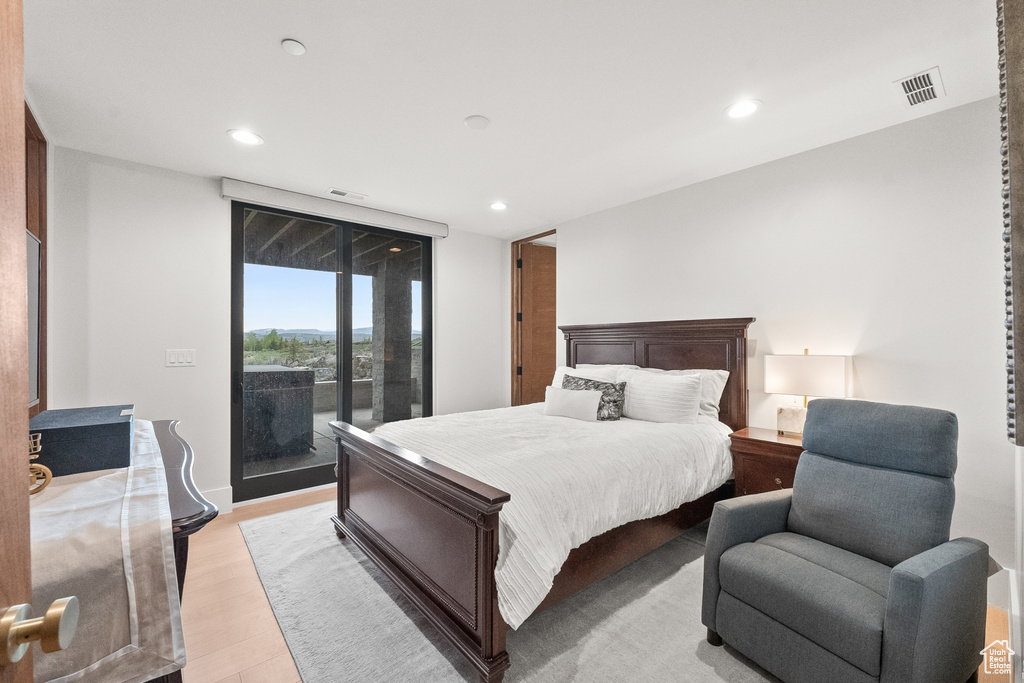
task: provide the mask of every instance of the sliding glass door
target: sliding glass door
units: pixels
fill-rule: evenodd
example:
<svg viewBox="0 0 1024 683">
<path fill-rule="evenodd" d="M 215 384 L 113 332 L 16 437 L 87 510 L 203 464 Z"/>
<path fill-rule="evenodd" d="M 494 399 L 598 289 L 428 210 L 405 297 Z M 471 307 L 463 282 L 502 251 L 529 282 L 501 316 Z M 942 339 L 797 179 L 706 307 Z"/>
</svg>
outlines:
<svg viewBox="0 0 1024 683">
<path fill-rule="evenodd" d="M 430 415 L 429 392 L 424 392 L 425 364 L 430 357 L 424 353 L 424 308 L 423 279 L 426 238 L 353 230 L 351 244 L 352 265 L 351 292 L 351 354 L 351 400 L 344 403 L 351 413 L 345 420 L 363 429 L 370 429 L 382 423 Z"/>
<path fill-rule="evenodd" d="M 382 423 L 431 414 L 430 353 L 430 242 L 428 238 L 235 202 L 233 206 L 232 331 L 232 485 L 236 502 L 335 481 L 336 446 L 328 422 L 339 419 L 369 430 Z"/>
</svg>

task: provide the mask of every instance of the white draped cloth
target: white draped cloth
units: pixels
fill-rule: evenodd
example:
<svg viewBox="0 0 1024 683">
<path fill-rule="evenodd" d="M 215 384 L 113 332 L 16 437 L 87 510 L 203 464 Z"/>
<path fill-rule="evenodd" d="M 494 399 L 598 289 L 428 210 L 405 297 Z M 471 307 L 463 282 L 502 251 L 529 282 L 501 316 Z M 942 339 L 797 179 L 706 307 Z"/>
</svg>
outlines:
<svg viewBox="0 0 1024 683">
<path fill-rule="evenodd" d="M 31 526 L 33 587 L 32 616 L 42 615 L 53 600 L 73 595 L 79 598 L 81 613 L 76 636 L 66 650 L 45 655 L 35 643 L 35 681 L 102 681 L 106 683 L 142 682 L 182 668 L 185 663 L 168 495 L 161 454 L 151 422 L 136 419 L 131 467 L 56 477 L 44 491 L 31 497 Z"/>
</svg>

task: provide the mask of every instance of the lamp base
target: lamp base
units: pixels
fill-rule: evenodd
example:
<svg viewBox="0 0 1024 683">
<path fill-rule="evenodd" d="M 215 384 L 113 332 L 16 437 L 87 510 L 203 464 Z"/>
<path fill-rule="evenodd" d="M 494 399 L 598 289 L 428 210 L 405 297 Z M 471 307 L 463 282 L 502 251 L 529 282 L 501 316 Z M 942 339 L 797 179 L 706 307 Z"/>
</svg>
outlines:
<svg viewBox="0 0 1024 683">
<path fill-rule="evenodd" d="M 780 434 L 798 436 L 802 434 L 805 422 L 807 411 L 806 407 L 794 406 L 779 406 L 777 414 L 777 429 Z"/>
</svg>

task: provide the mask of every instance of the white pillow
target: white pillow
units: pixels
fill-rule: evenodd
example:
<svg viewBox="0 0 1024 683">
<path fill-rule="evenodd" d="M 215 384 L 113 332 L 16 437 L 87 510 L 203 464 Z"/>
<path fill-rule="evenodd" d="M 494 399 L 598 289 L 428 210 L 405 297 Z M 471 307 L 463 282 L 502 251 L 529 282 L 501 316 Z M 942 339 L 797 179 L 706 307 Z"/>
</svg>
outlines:
<svg viewBox="0 0 1024 683">
<path fill-rule="evenodd" d="M 620 381 L 626 381 L 623 416 L 630 418 L 654 422 L 696 423 L 700 402 L 702 381 L 699 375 L 671 375 L 667 373 L 651 373 L 641 369 L 622 372 Z"/>
<path fill-rule="evenodd" d="M 702 381 L 700 408 L 700 413 L 717 420 L 719 416 L 720 402 L 730 372 L 724 370 L 694 369 L 682 371 L 686 374 L 695 374 L 700 376 Z"/>
<path fill-rule="evenodd" d="M 604 370 L 609 370 L 613 369 L 618 372 L 628 369 L 640 369 L 640 366 L 631 364 L 578 364 L 576 366 L 576 370 L 581 370 L 594 369 L 599 371 Z"/>
<path fill-rule="evenodd" d="M 597 421 L 598 408 L 602 395 L 602 391 L 592 390 L 570 390 L 549 386 L 546 387 L 543 414 L 553 416 L 562 416 L 585 421 Z"/>
<path fill-rule="evenodd" d="M 564 375 L 568 372 L 573 375 L 597 381 L 615 383 L 621 366 L 613 365 L 580 365 L 576 368 L 572 368 L 565 366 L 559 366 L 556 370 L 551 385 L 557 388 L 561 388 Z"/>
<path fill-rule="evenodd" d="M 730 371 L 722 370 L 700 369 L 672 370 L 664 370 L 653 368 L 640 368 L 645 372 L 677 376 L 696 375 L 700 377 L 702 382 L 699 414 L 710 417 L 715 420 L 719 419 L 720 402 Z M 617 381 L 625 381 L 621 379 Z"/>
</svg>

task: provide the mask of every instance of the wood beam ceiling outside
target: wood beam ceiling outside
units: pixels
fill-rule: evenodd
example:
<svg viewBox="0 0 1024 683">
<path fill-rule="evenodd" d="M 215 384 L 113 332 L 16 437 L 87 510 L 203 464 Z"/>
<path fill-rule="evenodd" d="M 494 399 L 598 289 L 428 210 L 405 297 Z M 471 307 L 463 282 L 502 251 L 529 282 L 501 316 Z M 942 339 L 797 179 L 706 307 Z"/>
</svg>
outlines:
<svg viewBox="0 0 1024 683">
<path fill-rule="evenodd" d="M 396 238 L 390 238 L 362 252 L 353 254 L 353 259 L 361 265 L 367 266 L 371 266 L 376 264 L 388 257 L 391 252 L 388 251 L 391 245 L 399 240 Z"/>
<path fill-rule="evenodd" d="M 323 267 L 325 260 L 337 255 L 332 233 L 337 226 L 313 220 L 284 216 L 265 211 L 247 209 L 244 220 L 249 234 L 259 247 L 247 257 L 265 265 L 322 270 L 335 270 Z M 417 241 L 371 232 L 353 231 L 352 248 L 354 272 L 361 275 L 373 275 L 378 265 L 386 260 L 403 263 L 412 268 L 413 279 L 418 280 L 421 266 L 421 251 Z M 301 257 L 301 262 L 294 259 L 312 246 L 322 241 L 330 235 L 332 244 L 322 244 L 323 253 L 318 252 Z M 402 252 L 389 251 L 396 246 L 402 247 Z M 272 257 L 268 251 L 277 251 L 277 255 Z M 312 236 L 299 243 L 307 235 Z M 317 226 L 323 227 L 314 233 Z"/>
<path fill-rule="evenodd" d="M 266 249 L 283 235 L 297 223 L 300 220 L 294 217 L 286 222 L 282 228 L 281 228 L 258 249 L 257 254 L 262 254 Z M 246 226 L 248 223 L 248 219 L 246 219 Z"/>
<path fill-rule="evenodd" d="M 360 240 L 366 237 L 368 233 L 365 232 L 353 237 L 352 242 L 354 244 Z M 322 260 L 336 253 L 336 249 L 332 249 L 319 257 L 318 260 Z"/>
<path fill-rule="evenodd" d="M 311 239 L 302 244 L 291 252 L 291 256 L 295 256 L 336 229 L 334 226 L 330 225 Z"/>
</svg>

